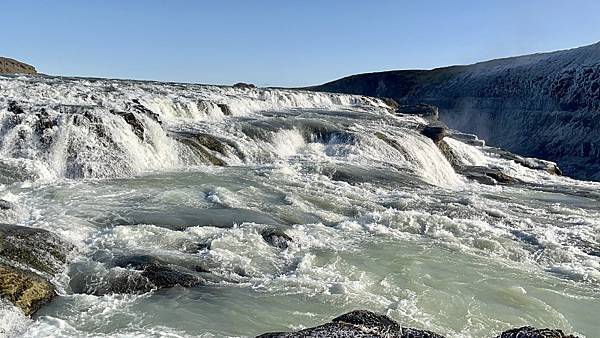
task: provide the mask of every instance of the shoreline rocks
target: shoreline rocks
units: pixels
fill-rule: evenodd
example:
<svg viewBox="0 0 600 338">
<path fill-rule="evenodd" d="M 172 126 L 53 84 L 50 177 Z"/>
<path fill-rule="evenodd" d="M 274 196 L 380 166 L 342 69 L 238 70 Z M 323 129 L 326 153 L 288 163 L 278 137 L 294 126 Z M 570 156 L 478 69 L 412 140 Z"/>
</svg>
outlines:
<svg viewBox="0 0 600 338">
<path fill-rule="evenodd" d="M 353 337 L 374 338 L 378 337 L 413 338 L 444 338 L 446 337 L 431 331 L 419 329 L 403 327 L 388 316 L 365 310 L 355 310 L 332 319 L 329 323 L 293 332 L 276 332 L 261 334 L 256 338 L 294 338 L 317 337 Z M 539 329 L 528 326 L 512 329 L 504 332 L 493 338 L 579 338 L 573 335 L 565 334 L 562 330 L 556 329 Z"/>
</svg>

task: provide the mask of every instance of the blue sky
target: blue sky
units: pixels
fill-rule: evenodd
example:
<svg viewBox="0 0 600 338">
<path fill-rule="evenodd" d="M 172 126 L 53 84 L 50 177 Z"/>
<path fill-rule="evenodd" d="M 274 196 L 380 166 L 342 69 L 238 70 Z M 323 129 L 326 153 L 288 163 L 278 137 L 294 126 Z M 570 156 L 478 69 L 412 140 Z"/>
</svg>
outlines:
<svg viewBox="0 0 600 338">
<path fill-rule="evenodd" d="M 274 86 L 298 86 L 323 83 L 350 74 L 393 69 L 428 68 L 456 64 L 466 64 L 493 58 L 575 47 L 600 41 L 600 0 L 528 0 L 468 1 L 464 0 L 376 1 L 331 0 L 277 1 L 263 0 L 247 1 L 219 0 L 207 1 L 177 0 L 37 1 L 3 1 L 0 25 L 0 54 L 29 62 L 46 74 L 110 77 L 221 84 L 230 84 L 241 81 Z"/>
</svg>

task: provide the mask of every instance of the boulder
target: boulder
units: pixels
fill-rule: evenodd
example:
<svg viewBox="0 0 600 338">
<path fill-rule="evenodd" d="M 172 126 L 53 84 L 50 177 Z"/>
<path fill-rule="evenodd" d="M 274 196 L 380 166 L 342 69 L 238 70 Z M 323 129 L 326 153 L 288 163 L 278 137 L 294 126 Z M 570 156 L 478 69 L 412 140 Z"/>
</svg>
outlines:
<svg viewBox="0 0 600 338">
<path fill-rule="evenodd" d="M 421 134 L 433 140 L 436 145 L 440 143 L 443 139 L 445 137 L 448 135 L 448 129 L 445 125 L 441 124 L 433 124 L 425 126 L 421 131 Z"/>
<path fill-rule="evenodd" d="M 35 67 L 19 61 L 10 58 L 0 57 L 0 73 L 8 73 L 31 74 L 37 74 Z"/>
<path fill-rule="evenodd" d="M 565 334 L 562 330 L 556 329 L 539 329 L 529 326 L 512 329 L 504 332 L 495 338 L 577 338 L 576 336 L 569 334 L 570 335 Z"/>
<path fill-rule="evenodd" d="M 66 262 L 67 254 L 73 249 L 72 245 L 62 240 L 52 233 L 42 229 L 19 226 L 7 224 L 0 224 L 0 259 L 11 265 L 28 267 L 50 275 L 58 273 Z"/>
<path fill-rule="evenodd" d="M 0 224 L 0 296 L 7 299 L 23 310 L 26 315 L 31 315 L 43 305 L 52 299 L 55 294 L 53 285 L 48 281 L 61 271 L 67 259 L 67 253 L 73 249 L 72 245 L 62 240 L 55 235 L 45 230 L 6 224 Z"/>
<path fill-rule="evenodd" d="M 37 311 L 42 305 L 50 301 L 55 295 L 54 288 L 51 283 L 36 274 L 23 270 L 2 264 L 0 264 L 0 297 L 7 299 L 22 310 L 25 315 L 30 315 Z"/>
<path fill-rule="evenodd" d="M 444 337 L 431 331 L 408 328 L 403 327 L 387 316 L 363 310 L 356 310 L 335 318 L 329 323 L 315 327 L 302 330 L 295 332 L 276 332 L 263 334 L 257 337 L 266 338 L 275 338 L 279 337 L 283 338 L 318 337 L 372 337 L 424 338 L 444 338 Z"/>
<path fill-rule="evenodd" d="M 257 87 L 253 84 L 240 82 L 233 85 L 234 88 L 249 89 L 253 89 Z"/>
<path fill-rule="evenodd" d="M 279 332 L 267 333 L 257 336 L 257 338 L 295 338 L 318 337 L 347 338 L 351 337 L 372 338 L 443 338 L 445 336 L 426 330 L 402 327 L 399 323 L 387 316 L 364 310 L 356 310 L 334 318 L 331 322 L 318 326 L 294 332 Z M 494 338 L 578 338 L 577 336 L 566 334 L 561 330 L 557 329 L 539 329 L 528 326 L 507 330 Z"/>
<path fill-rule="evenodd" d="M 294 240 L 289 236 L 282 230 L 277 228 L 267 228 L 261 232 L 261 235 L 266 242 L 270 245 L 284 250 L 288 248 L 289 244 Z"/>
<path fill-rule="evenodd" d="M 401 105 L 397 106 L 396 111 L 395 109 L 396 114 L 413 115 L 417 115 L 422 117 L 430 121 L 438 120 L 439 114 L 438 107 L 432 105 L 426 104 L 416 104 L 414 105 Z"/>
</svg>

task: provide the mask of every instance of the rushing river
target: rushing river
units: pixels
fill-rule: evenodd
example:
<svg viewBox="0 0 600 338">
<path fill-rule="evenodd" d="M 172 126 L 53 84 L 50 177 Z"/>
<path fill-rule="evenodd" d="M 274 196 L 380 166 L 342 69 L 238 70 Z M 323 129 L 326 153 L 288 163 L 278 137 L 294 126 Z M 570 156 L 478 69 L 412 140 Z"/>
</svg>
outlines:
<svg viewBox="0 0 600 338">
<path fill-rule="evenodd" d="M 126 81 L 40 77 L 0 77 L 0 196 L 17 207 L 0 214 L 1 222 L 48 229 L 77 246 L 62 274 L 52 280 L 60 295 L 29 319 L 3 300 L 0 308 L 0 335 L 32 337 L 190 337 L 251 336 L 270 331 L 297 329 L 321 323 L 352 309 L 366 309 L 387 314 L 406 326 L 431 330 L 452 337 L 490 337 L 508 328 L 525 325 L 560 328 L 590 338 L 600 333 L 600 184 L 577 181 L 528 168 L 498 156 L 487 147 L 470 145 L 447 137 L 445 142 L 464 165 L 500 168 L 519 182 L 506 185 L 483 185 L 458 174 L 432 140 L 418 132 L 427 122 L 419 116 L 398 115 L 382 100 L 357 96 L 290 91 Z M 139 270 L 119 263 L 125 257 L 152 260 L 203 279 L 201 285 L 145 290 L 139 286 Z M 280 229 L 292 239 L 283 246 L 268 244 L 263 235 L 267 229 Z"/>
</svg>

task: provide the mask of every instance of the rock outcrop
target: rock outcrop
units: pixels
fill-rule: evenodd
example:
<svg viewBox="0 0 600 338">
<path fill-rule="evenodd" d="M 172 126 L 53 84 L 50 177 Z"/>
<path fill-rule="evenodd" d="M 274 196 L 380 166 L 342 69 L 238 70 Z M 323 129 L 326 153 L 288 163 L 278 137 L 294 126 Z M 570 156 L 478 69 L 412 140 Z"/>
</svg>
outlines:
<svg viewBox="0 0 600 338">
<path fill-rule="evenodd" d="M 37 74 L 36 69 L 32 66 L 18 61 L 10 58 L 0 57 L 0 74 L 5 73 L 31 74 Z"/>
<path fill-rule="evenodd" d="M 262 334 L 256 338 L 291 338 L 324 337 L 340 338 L 353 337 L 374 338 L 378 337 L 395 338 L 443 338 L 445 337 L 432 331 L 410 328 L 405 328 L 387 316 L 363 310 L 357 310 L 345 314 L 335 318 L 329 323 L 295 332 L 277 332 Z M 538 329 L 527 326 L 509 330 L 502 333 L 494 338 L 577 338 L 576 336 L 564 334 L 562 330 L 552 329 Z"/>
<path fill-rule="evenodd" d="M 401 105 L 431 104 L 439 107 L 440 119 L 454 129 L 478 135 L 490 144 L 524 156 L 541 158 L 557 162 L 567 175 L 582 179 L 600 180 L 600 42 L 593 45 L 562 51 L 493 60 L 466 66 L 456 66 L 427 70 L 406 70 L 354 75 L 308 89 L 319 91 L 336 92 L 393 98 Z"/>
<path fill-rule="evenodd" d="M 387 316 L 363 310 L 357 310 L 345 314 L 335 318 L 329 323 L 295 332 L 278 332 L 262 334 L 258 338 L 289 338 L 312 337 L 387 337 L 410 338 L 445 338 L 433 332 L 429 331 L 402 327 L 396 322 Z"/>
<path fill-rule="evenodd" d="M 66 262 L 68 252 L 73 249 L 72 245 L 63 241 L 53 234 L 45 230 L 6 224 L 0 224 L 0 297 L 8 299 L 21 309 L 27 315 L 31 315 L 55 296 L 54 287 L 48 280 L 60 272 Z"/>
</svg>

